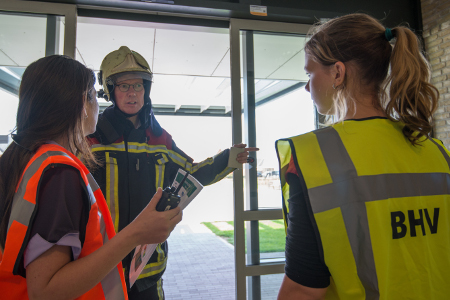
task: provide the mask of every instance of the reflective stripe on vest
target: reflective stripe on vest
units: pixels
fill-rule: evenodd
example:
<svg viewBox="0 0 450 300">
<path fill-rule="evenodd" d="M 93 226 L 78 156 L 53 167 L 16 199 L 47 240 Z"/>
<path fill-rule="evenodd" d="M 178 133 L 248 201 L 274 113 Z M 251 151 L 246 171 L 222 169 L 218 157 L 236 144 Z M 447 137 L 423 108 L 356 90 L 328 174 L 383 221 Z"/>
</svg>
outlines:
<svg viewBox="0 0 450 300">
<path fill-rule="evenodd" d="M 29 227 L 32 216 L 35 211 L 38 186 L 40 177 L 42 173 L 49 164 L 53 163 L 53 161 L 45 162 L 47 160 L 51 157 L 61 156 L 71 161 L 70 157 L 66 153 L 59 151 L 49 151 L 35 158 L 34 156 L 31 162 L 24 171 L 22 178 L 19 184 L 13 199 L 10 217 L 8 225 L 8 229 L 7 233 L 9 233 L 14 222 L 18 223 L 26 227 L 28 232 Z M 20 239 L 18 236 L 16 242 L 20 242 L 21 248 L 15 247 L 16 252 L 14 253 L 16 258 L 14 265 L 13 274 L 17 276 L 20 261 L 26 245 L 21 243 L 25 238 L 25 236 L 20 235 Z"/>
<path fill-rule="evenodd" d="M 351 136 L 362 131 L 354 130 L 353 124 L 346 123 L 341 126 L 330 127 L 315 131 L 306 135 L 278 141 L 277 146 L 280 165 L 280 178 L 283 190 L 284 202 L 289 198 L 289 187 L 284 177 L 292 155 L 299 171 L 304 177 L 307 184 L 310 205 L 318 226 L 324 248 L 325 261 L 329 267 L 339 265 L 333 252 L 345 251 L 347 241 L 343 240 L 339 230 L 344 230 L 347 237 L 352 258 L 342 256 L 342 268 L 350 271 L 337 271 L 337 276 L 348 274 L 347 278 L 332 278 L 332 281 L 340 280 L 341 285 L 332 283 L 332 290 L 341 289 L 337 294 L 352 299 L 384 299 L 386 291 L 379 288 L 394 289 L 390 282 L 397 280 L 393 275 L 403 274 L 390 271 L 388 279 L 384 273 L 377 274 L 377 267 L 388 268 L 381 257 L 377 264 L 373 249 L 377 249 L 379 258 L 381 248 L 399 247 L 404 244 L 395 243 L 394 227 L 392 227 L 392 239 L 386 243 L 386 236 L 380 237 L 381 233 L 386 234 L 386 228 L 370 228 L 376 224 L 386 224 L 397 220 L 386 216 L 385 208 L 402 206 L 403 203 L 410 203 L 410 207 L 415 209 L 408 211 L 412 228 L 410 232 L 411 237 L 417 236 L 415 226 L 421 226 L 418 232 L 429 237 L 430 231 L 425 231 L 425 225 L 429 226 L 431 234 L 436 233 L 439 212 L 448 214 L 447 205 L 435 208 L 431 204 L 427 206 L 419 203 L 440 203 L 449 199 L 450 189 L 450 157 L 443 147 L 432 139 L 419 146 L 436 156 L 440 152 L 443 156 L 437 159 L 433 156 L 434 172 L 408 172 L 411 168 L 399 168 L 396 173 L 363 174 L 368 168 L 361 170 L 356 168 L 349 149 L 358 143 Z M 383 134 L 394 132 L 388 126 L 394 127 L 388 121 L 372 120 L 381 124 Z M 404 140 L 388 137 L 385 147 L 396 147 L 395 140 L 401 146 Z M 448 222 L 445 215 L 441 219 L 441 231 L 445 237 Z M 331 219 L 343 221 L 343 228 L 338 224 L 329 223 Z M 403 253 L 392 250 L 390 260 Z M 351 275 L 353 264 L 359 281 Z M 430 293 L 426 289 L 432 287 L 425 284 L 423 293 Z M 386 244 L 372 244 L 375 240 Z M 448 254 L 442 260 L 447 264 Z M 359 294 L 359 284 L 363 294 Z M 441 165 L 438 161 L 443 161 L 445 165 Z M 378 220 L 380 214 L 385 217 Z M 348 143 L 344 144 L 343 136 Z M 424 296 L 417 292 L 418 297 Z M 438 146 L 439 150 L 431 148 Z M 412 282 L 406 281 L 406 286 Z M 333 249 L 332 245 L 339 246 Z"/>
<path fill-rule="evenodd" d="M 74 167 L 79 171 L 82 179 L 84 181 L 91 205 L 91 211 L 88 223 L 91 222 L 100 222 L 100 234 L 102 238 L 102 244 L 106 243 L 114 233 L 109 215 L 106 211 L 106 216 L 101 212 L 106 210 L 106 204 L 99 188 L 99 187 L 84 165 L 74 156 L 66 151 L 61 146 L 47 144 L 40 147 L 37 152 L 30 160 L 19 183 L 13 200 L 6 241 L 3 259 L 0 265 L 1 276 L 20 277 L 19 279 L 0 280 L 0 284 L 2 288 L 7 288 L 7 282 L 10 280 L 20 282 L 19 286 L 15 285 L 15 289 L 26 291 L 26 283 L 25 279 L 18 275 L 18 269 L 27 243 L 24 241 L 29 239 L 29 235 L 34 216 L 37 210 L 36 200 L 40 182 L 43 174 L 47 168 L 53 165 L 66 165 Z M 126 288 L 121 263 L 116 267 L 96 286 L 78 299 L 98 299 L 99 295 L 98 289 L 100 288 L 103 293 L 103 299 L 120 300 L 127 299 Z M 81 251 L 80 258 L 89 254 L 98 248 L 92 248 L 87 238 Z M 92 220 L 92 210 L 94 207 L 96 220 Z M 87 230 L 86 235 L 91 233 Z M 4 275 L 8 273 L 11 275 Z"/>
<path fill-rule="evenodd" d="M 370 238 L 360 239 L 364 237 L 370 237 L 369 224 L 365 202 L 396 198 L 450 194 L 450 175 L 443 173 L 415 173 L 385 174 L 366 176 L 358 176 L 356 169 L 337 131 L 331 126 L 315 132 L 321 150 L 332 179 L 332 184 L 313 188 L 308 190 L 310 196 L 312 209 L 314 214 L 340 207 L 345 224 L 353 255 L 355 259 L 358 275 L 366 291 L 366 299 L 379 299 L 378 288 L 378 282 L 371 242 Z M 447 161 L 450 161 L 446 152 L 440 149 Z M 345 205 L 352 202 L 352 205 Z M 361 249 L 365 249 L 364 253 Z"/>
</svg>

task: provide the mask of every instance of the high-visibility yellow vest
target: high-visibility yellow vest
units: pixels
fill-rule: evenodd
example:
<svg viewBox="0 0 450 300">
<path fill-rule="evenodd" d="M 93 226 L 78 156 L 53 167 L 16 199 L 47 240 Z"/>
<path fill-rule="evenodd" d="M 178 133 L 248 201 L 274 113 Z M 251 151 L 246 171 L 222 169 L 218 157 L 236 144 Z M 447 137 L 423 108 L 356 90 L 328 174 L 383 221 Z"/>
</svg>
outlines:
<svg viewBox="0 0 450 300">
<path fill-rule="evenodd" d="M 303 176 L 308 193 L 308 199 L 320 237 L 324 260 L 332 276 L 326 299 L 450 299 L 450 154 L 438 140 L 429 139 L 417 146 L 412 146 L 402 133 L 402 124 L 383 119 L 377 118 L 357 121 L 353 120 L 291 138 L 277 141 L 276 145 L 280 164 L 280 178 L 282 187 L 284 213 L 287 226 L 289 218 L 287 201 L 289 197 L 289 186 L 284 179 L 292 155 L 299 174 Z"/>
</svg>

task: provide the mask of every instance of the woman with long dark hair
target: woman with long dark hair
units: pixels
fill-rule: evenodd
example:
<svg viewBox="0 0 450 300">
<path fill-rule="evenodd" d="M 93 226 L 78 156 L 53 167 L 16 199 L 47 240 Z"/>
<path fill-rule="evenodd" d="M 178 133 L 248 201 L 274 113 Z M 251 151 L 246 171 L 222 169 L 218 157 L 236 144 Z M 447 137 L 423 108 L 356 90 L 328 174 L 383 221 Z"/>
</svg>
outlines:
<svg viewBox="0 0 450 300">
<path fill-rule="evenodd" d="M 94 73 L 77 61 L 65 56 L 54 55 L 40 59 L 28 66 L 23 75 L 19 93 L 19 106 L 17 116 L 17 133 L 13 135 L 13 141 L 0 158 L 0 247 L 2 258 L 0 265 L 0 289 L 3 298 L 10 299 L 127 299 L 126 289 L 121 261 L 136 245 L 163 242 L 181 219 L 180 208 L 165 212 L 156 212 L 155 207 L 161 195 L 161 189 L 157 192 L 150 203 L 129 226 L 116 235 L 103 195 L 81 160 L 91 167 L 97 164 L 89 149 L 85 137 L 95 131 L 99 107 L 96 98 Z"/>
</svg>

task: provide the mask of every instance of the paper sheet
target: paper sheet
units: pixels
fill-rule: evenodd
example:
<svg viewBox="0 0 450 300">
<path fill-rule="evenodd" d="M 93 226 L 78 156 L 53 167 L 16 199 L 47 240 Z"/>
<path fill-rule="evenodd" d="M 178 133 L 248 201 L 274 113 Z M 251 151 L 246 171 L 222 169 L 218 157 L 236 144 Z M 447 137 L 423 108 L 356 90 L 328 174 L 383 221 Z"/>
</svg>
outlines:
<svg viewBox="0 0 450 300">
<path fill-rule="evenodd" d="M 140 245 L 136 247 L 133 256 L 130 266 L 129 278 L 130 286 L 134 286 L 133 285 L 152 255 L 156 248 L 158 244 L 148 244 L 146 245 Z M 203 187 L 193 176 L 189 174 L 178 193 L 181 199 L 179 205 L 182 210 L 196 197 L 203 188 Z M 173 187 L 177 188 L 182 180 L 186 173 L 183 169 L 179 169 L 172 185 Z"/>
</svg>

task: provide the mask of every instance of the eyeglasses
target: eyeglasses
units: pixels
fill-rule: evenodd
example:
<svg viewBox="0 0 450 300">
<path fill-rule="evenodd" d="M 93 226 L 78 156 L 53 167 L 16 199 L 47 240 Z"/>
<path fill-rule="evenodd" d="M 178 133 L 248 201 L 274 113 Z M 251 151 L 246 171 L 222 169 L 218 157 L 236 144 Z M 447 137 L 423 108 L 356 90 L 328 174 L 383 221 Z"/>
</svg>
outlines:
<svg viewBox="0 0 450 300">
<path fill-rule="evenodd" d="M 139 92 L 143 90 L 144 88 L 144 87 L 143 83 L 136 83 L 131 85 L 129 84 L 124 83 L 116 85 L 122 93 L 123 92 L 127 92 L 129 89 L 132 85 L 135 92 Z"/>
</svg>

